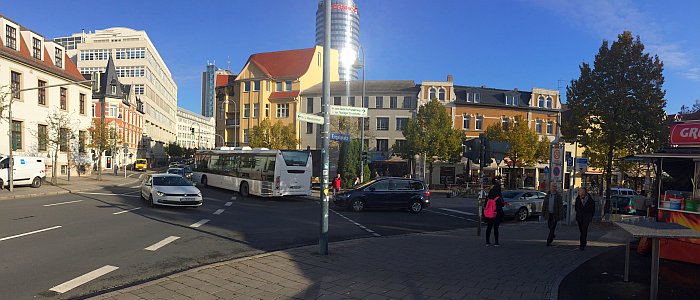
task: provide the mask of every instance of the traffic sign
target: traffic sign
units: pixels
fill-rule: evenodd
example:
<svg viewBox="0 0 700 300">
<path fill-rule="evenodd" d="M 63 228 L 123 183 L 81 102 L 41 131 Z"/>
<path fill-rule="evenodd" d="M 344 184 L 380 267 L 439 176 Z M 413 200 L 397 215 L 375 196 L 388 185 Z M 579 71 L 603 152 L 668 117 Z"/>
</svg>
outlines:
<svg viewBox="0 0 700 300">
<path fill-rule="evenodd" d="M 550 169 L 548 168 L 550 167 L 546 166 L 544 168 L 544 173 L 547 174 L 548 174 Z"/>
<path fill-rule="evenodd" d="M 363 107 L 340 106 L 335 105 L 331 105 L 330 108 L 330 114 L 333 115 L 337 116 L 360 117 L 367 117 L 368 111 L 368 109 Z"/>
<path fill-rule="evenodd" d="M 577 157 L 576 160 L 576 169 L 579 171 L 584 171 L 584 172 L 588 170 L 588 158 L 586 157 Z"/>
<path fill-rule="evenodd" d="M 569 167 L 573 166 L 573 158 L 569 156 L 569 157 L 566 158 L 567 163 L 567 167 Z"/>
<path fill-rule="evenodd" d="M 297 118 L 299 121 L 303 121 L 316 124 L 324 124 L 324 118 L 320 116 L 310 114 L 302 113 L 297 113 Z"/>
<path fill-rule="evenodd" d="M 553 148 L 552 154 L 553 160 L 559 161 L 560 160 L 562 156 L 561 153 L 561 149 L 559 148 Z"/>
<path fill-rule="evenodd" d="M 557 166 L 552 166 L 551 173 L 551 180 L 554 182 L 561 182 L 562 180 L 562 170 L 561 166 L 555 165 Z"/>
<path fill-rule="evenodd" d="M 333 140 L 343 142 L 349 142 L 350 140 L 350 135 L 346 134 L 336 133 L 331 132 L 330 135 L 330 140 Z"/>
</svg>

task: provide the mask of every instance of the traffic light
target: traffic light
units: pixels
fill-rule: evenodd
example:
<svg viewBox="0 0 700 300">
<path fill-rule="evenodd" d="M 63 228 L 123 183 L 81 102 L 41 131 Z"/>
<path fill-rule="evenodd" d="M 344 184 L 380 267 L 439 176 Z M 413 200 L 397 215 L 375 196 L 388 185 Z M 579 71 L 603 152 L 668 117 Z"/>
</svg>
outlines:
<svg viewBox="0 0 700 300">
<path fill-rule="evenodd" d="M 101 73 L 99 72 L 93 72 L 91 77 L 92 93 L 99 93 L 100 91 L 100 81 Z"/>
<path fill-rule="evenodd" d="M 362 152 L 362 159 L 363 163 L 365 161 L 367 161 L 368 155 L 369 154 L 365 151 L 366 152 Z"/>
<path fill-rule="evenodd" d="M 512 146 L 510 143 L 504 142 L 495 141 L 491 141 L 489 144 L 489 155 L 494 158 L 497 164 L 500 164 Z"/>
<path fill-rule="evenodd" d="M 484 158 L 481 162 L 482 166 L 485 167 L 489 166 L 493 161 L 492 156 L 491 146 L 492 142 L 487 138 L 483 137 L 483 149 L 484 153 L 483 158 Z"/>
<path fill-rule="evenodd" d="M 195 131 L 194 127 L 189 128 L 191 129 L 191 135 L 194 136 L 195 135 Z"/>
<path fill-rule="evenodd" d="M 481 142 L 479 138 L 475 138 L 473 139 L 467 140 L 463 142 L 463 157 L 464 157 L 468 158 L 471 162 L 476 163 L 480 161 Z"/>
</svg>

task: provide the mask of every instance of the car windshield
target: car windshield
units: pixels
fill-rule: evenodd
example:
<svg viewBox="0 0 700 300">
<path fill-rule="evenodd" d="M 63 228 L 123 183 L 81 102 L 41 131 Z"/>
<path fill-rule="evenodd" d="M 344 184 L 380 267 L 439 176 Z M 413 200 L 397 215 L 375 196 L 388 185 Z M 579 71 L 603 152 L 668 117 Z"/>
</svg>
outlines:
<svg viewBox="0 0 700 300">
<path fill-rule="evenodd" d="M 301 151 L 281 151 L 284 160 L 286 165 L 289 166 L 306 166 L 309 158 L 309 153 Z"/>
<path fill-rule="evenodd" d="M 169 176 L 165 177 L 153 177 L 153 185 L 156 186 L 191 186 L 191 183 L 190 183 L 185 179 L 181 177 L 172 176 Z"/>
<path fill-rule="evenodd" d="M 167 170 L 167 173 L 172 174 L 182 174 L 182 169 L 176 168 L 172 168 Z"/>
<path fill-rule="evenodd" d="M 137 164 L 141 164 L 146 163 L 146 160 L 144 159 L 137 159 L 136 162 Z"/>
<path fill-rule="evenodd" d="M 516 197 L 520 194 L 520 192 L 512 191 L 504 191 L 503 190 L 502 195 L 503 198 L 512 199 Z"/>
<path fill-rule="evenodd" d="M 374 179 L 369 181 L 368 182 L 362 183 L 355 187 L 353 188 L 356 189 L 362 189 L 368 186 L 377 181 L 378 180 Z"/>
</svg>

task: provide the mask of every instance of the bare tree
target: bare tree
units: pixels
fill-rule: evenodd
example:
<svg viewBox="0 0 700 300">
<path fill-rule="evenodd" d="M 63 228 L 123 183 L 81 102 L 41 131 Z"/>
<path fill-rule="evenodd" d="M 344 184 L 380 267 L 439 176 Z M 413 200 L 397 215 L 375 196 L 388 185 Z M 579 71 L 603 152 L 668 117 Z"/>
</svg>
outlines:
<svg viewBox="0 0 700 300">
<path fill-rule="evenodd" d="M 71 114 L 62 111 L 54 110 L 48 114 L 46 120 L 47 124 L 46 141 L 48 149 L 53 152 L 52 159 L 52 184 L 56 184 L 57 176 L 57 164 L 59 151 L 63 151 L 67 152 L 67 160 L 70 165 L 70 141 L 74 139 L 76 134 L 77 123 Z"/>
</svg>

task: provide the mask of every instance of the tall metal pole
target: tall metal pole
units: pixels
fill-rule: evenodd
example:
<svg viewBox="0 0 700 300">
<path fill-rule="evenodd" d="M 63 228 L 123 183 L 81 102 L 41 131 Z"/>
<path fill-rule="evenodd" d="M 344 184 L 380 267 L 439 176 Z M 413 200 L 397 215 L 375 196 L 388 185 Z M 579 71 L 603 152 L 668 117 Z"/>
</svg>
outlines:
<svg viewBox="0 0 700 300">
<path fill-rule="evenodd" d="M 484 140 L 485 138 L 484 134 L 480 134 L 479 137 L 480 141 L 479 154 L 480 159 L 479 166 L 479 176 L 480 190 L 478 204 L 478 213 L 479 219 L 477 229 L 477 236 L 481 236 L 482 218 L 483 213 L 482 210 L 482 206 L 481 201 L 486 198 L 484 190 L 484 162 L 485 158 L 484 156 L 485 152 L 484 150 L 485 144 Z"/>
<path fill-rule="evenodd" d="M 365 123 L 365 117 L 361 117 L 360 139 L 361 145 L 361 149 L 360 153 L 361 157 L 360 178 L 360 182 L 364 182 L 364 168 L 365 164 L 364 153 L 364 145 Z M 361 102 L 361 106 L 364 107 L 364 103 L 366 89 L 365 82 L 365 69 L 366 65 L 364 48 L 360 45 L 360 49 L 362 53 L 362 87 Z"/>
<path fill-rule="evenodd" d="M 331 0 L 325 0 L 323 4 L 324 6 L 324 23 L 323 64 L 323 81 L 322 85 L 323 95 L 321 108 L 324 121 L 322 135 L 322 156 L 323 164 L 321 181 L 321 185 L 323 190 L 321 194 L 321 215 L 320 226 L 319 249 L 319 254 L 324 255 L 328 255 L 328 225 L 329 203 L 328 193 L 329 171 L 329 141 L 330 119 L 329 111 L 330 109 L 330 69 L 331 57 L 330 53 L 331 49 L 330 45 L 331 43 Z"/>
<path fill-rule="evenodd" d="M 14 90 L 13 92 L 11 88 L 10 100 L 8 106 L 8 117 L 9 121 L 8 123 L 10 144 L 9 145 L 9 160 L 8 177 L 9 191 L 13 191 L 13 174 L 14 168 L 13 151 L 14 143 L 12 127 L 12 105 L 14 94 Z"/>
<path fill-rule="evenodd" d="M 100 131 L 99 129 L 100 135 L 100 143 L 103 143 L 105 140 L 103 136 L 106 132 L 107 129 L 105 125 L 105 96 L 106 92 L 105 93 L 101 93 L 101 90 L 97 92 L 101 94 L 99 100 L 100 106 Z M 98 168 L 97 166 L 98 174 L 98 180 L 102 180 L 102 163 L 103 149 L 99 149 L 98 158 Z M 105 86 L 105 91 L 107 90 Z M 105 145 L 100 145 L 103 146 Z"/>
</svg>

